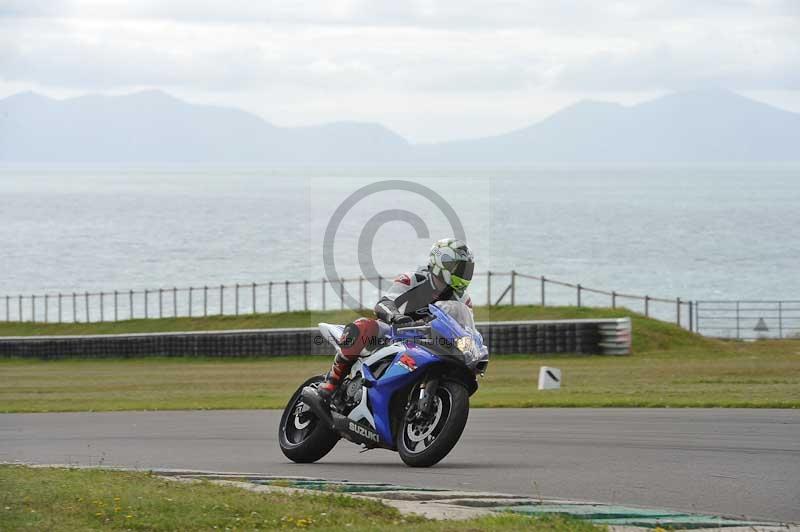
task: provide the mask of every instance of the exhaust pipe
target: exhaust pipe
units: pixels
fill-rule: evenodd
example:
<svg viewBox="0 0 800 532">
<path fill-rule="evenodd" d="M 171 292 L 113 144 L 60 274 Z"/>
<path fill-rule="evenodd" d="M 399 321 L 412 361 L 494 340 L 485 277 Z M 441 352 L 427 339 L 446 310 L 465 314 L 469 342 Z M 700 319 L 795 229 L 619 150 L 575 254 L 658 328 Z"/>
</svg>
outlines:
<svg viewBox="0 0 800 532">
<path fill-rule="evenodd" d="M 313 387 L 306 386 L 301 393 L 301 398 L 304 403 L 309 406 L 311 410 L 318 418 L 321 421 L 332 430 L 336 430 L 336 428 L 330 410 L 323 402 Z"/>
</svg>

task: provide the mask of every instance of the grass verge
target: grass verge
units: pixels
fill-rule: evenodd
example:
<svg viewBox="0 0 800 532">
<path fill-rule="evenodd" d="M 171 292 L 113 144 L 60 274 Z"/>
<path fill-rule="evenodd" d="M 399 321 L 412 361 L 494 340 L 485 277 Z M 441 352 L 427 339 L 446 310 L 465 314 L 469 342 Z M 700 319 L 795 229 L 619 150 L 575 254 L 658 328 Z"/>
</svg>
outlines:
<svg viewBox="0 0 800 532">
<path fill-rule="evenodd" d="M 470 400 L 473 407 L 751 407 L 800 408 L 800 342 L 784 342 L 732 345 L 728 351 L 681 350 L 638 353 L 629 357 L 585 356 L 498 356 L 493 359 L 479 390 Z M 135 359 L 40 361 L 13 360 L 0 362 L 0 412 L 90 411 L 202 409 L 282 408 L 297 386 L 308 377 L 326 371 L 330 363 L 327 357 L 292 357 L 276 359 Z M 563 388 L 557 391 L 536 391 L 538 369 L 543 364 L 563 369 Z"/>
<path fill-rule="evenodd" d="M 589 532 L 602 529 L 589 523 L 558 516 L 536 518 L 506 514 L 462 521 L 433 521 L 414 516 L 403 516 L 398 511 L 379 502 L 336 495 L 260 493 L 204 482 L 187 484 L 174 482 L 146 473 L 99 470 L 0 466 L 0 530 L 55 530 L 70 531 L 103 530 L 262 530 L 284 529 L 438 531 L 487 530 L 535 530 Z"/>
<path fill-rule="evenodd" d="M 477 394 L 470 399 L 473 407 L 753 407 L 800 408 L 800 340 L 737 342 L 705 338 L 668 323 L 650 319 L 624 309 L 596 309 L 565 307 L 477 307 L 478 320 L 563 319 L 631 316 L 633 323 L 633 355 L 625 357 L 563 355 L 539 356 L 495 356 Z M 167 358 L 44 361 L 32 360 L 0 360 L 0 412 L 88 411 L 192 409 L 282 408 L 294 389 L 309 376 L 326 372 L 331 361 L 326 357 L 291 357 L 266 359 L 221 359 Z M 0 324 L 0 331 L 35 334 L 63 334 L 66 327 L 75 332 L 140 332 L 156 330 L 308 326 L 319 321 L 344 322 L 353 314 L 331 312 L 327 313 L 296 313 L 197 320 L 155 320 L 85 325 Z M 545 392 L 535 390 L 540 365 L 553 365 L 565 371 L 562 390 Z"/>
</svg>

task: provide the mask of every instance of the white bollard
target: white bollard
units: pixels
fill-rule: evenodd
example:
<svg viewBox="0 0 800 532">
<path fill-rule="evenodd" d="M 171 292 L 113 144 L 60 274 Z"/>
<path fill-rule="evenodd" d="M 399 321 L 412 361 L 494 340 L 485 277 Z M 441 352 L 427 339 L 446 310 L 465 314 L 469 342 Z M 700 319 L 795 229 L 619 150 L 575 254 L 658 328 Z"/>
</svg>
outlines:
<svg viewBox="0 0 800 532">
<path fill-rule="evenodd" d="M 538 384 L 538 390 L 546 390 L 559 389 L 561 384 L 561 370 L 557 368 L 543 366 L 540 368 Z"/>
</svg>

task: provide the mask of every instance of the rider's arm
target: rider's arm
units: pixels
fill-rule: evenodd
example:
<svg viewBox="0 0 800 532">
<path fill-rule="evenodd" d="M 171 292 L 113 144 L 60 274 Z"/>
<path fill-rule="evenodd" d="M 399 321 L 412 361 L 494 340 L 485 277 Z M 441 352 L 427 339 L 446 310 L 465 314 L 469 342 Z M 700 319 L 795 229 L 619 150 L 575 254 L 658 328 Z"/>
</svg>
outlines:
<svg viewBox="0 0 800 532">
<path fill-rule="evenodd" d="M 376 315 L 378 319 L 387 323 L 392 323 L 400 313 L 394 303 L 394 301 L 384 296 L 379 300 L 374 309 Z"/>
<path fill-rule="evenodd" d="M 396 278 L 387 291 L 379 300 L 374 308 L 374 311 L 378 319 L 387 323 L 393 323 L 399 320 L 403 321 L 404 314 L 398 310 L 397 306 L 394 301 L 397 297 L 406 292 L 411 288 L 411 280 L 409 274 L 402 274 Z"/>
</svg>

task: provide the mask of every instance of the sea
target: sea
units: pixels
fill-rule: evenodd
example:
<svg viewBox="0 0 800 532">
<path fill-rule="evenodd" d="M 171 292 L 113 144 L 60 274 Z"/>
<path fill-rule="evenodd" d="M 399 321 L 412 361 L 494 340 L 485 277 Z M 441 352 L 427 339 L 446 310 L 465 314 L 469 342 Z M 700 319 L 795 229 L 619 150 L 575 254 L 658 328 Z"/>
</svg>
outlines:
<svg viewBox="0 0 800 532">
<path fill-rule="evenodd" d="M 0 167 L 0 301 L 5 297 L 195 287 L 275 282 L 275 309 L 283 304 L 281 282 L 311 280 L 305 299 L 293 288 L 290 307 L 321 305 L 323 278 L 374 276 L 389 278 L 425 263 L 432 241 L 455 235 L 464 237 L 474 250 L 478 272 L 494 271 L 490 290 L 486 275 L 476 277 L 470 290 L 478 304 L 498 298 L 510 279 L 499 274 L 512 271 L 602 290 L 688 300 L 800 298 L 800 164 L 709 165 L 665 165 L 543 165 L 516 167 L 227 167 L 127 166 L 114 167 L 10 166 Z M 537 302 L 541 298 L 539 281 L 518 276 L 515 285 L 516 303 Z M 548 304 L 575 302 L 574 288 L 548 285 Z M 585 292 L 583 304 L 609 305 L 608 296 Z M 377 287 L 367 282 L 360 293 L 366 304 L 377 296 Z M 326 305 L 338 305 L 336 289 L 326 294 Z M 258 305 L 267 305 L 260 292 Z M 357 298 L 355 285 L 347 291 Z M 251 300 L 245 294 L 242 310 Z"/>
</svg>

